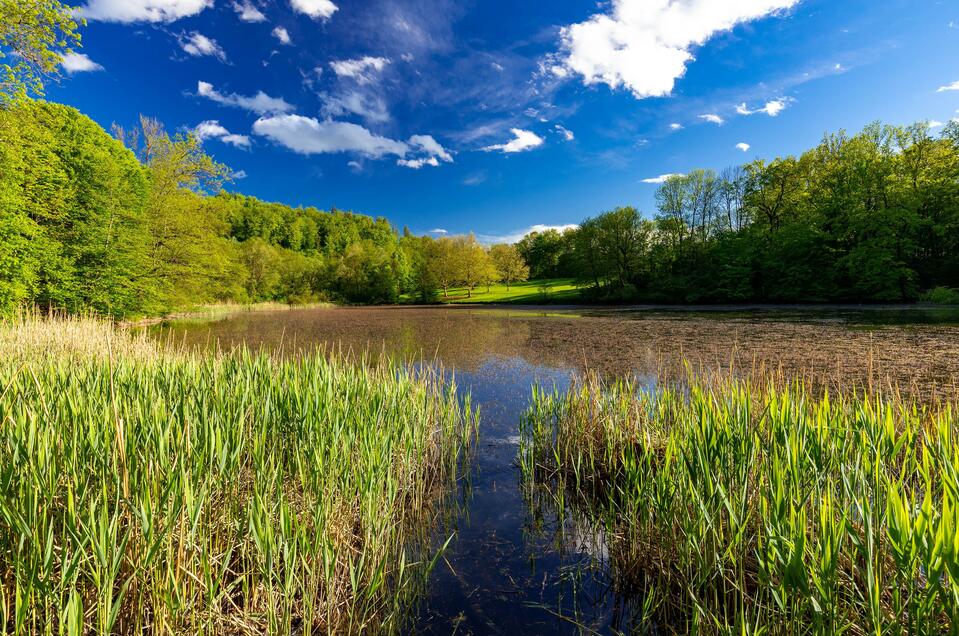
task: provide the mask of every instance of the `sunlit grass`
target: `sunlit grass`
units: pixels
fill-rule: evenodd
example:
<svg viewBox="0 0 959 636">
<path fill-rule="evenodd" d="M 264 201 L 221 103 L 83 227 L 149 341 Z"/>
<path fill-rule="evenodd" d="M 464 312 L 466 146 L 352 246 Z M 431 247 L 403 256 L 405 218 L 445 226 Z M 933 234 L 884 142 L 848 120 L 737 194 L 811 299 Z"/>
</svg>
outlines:
<svg viewBox="0 0 959 636">
<path fill-rule="evenodd" d="M 66 634 L 145 633 L 325 633 L 397 631 L 431 564 L 430 530 L 443 493 L 456 480 L 477 425 L 471 406 L 457 399 L 454 387 L 433 371 L 414 372 L 385 361 L 354 361 L 311 354 L 287 361 L 241 349 L 224 355 L 172 352 L 98 321 L 85 319 L 39 319 L 27 315 L 0 326 L 0 632 Z"/>
<path fill-rule="evenodd" d="M 581 297 L 573 279 L 562 278 L 520 282 L 511 284 L 508 290 L 505 284 L 496 284 L 489 287 L 480 286 L 472 290 L 470 295 L 465 288 L 454 288 L 450 289 L 447 296 L 440 295 L 439 301 L 449 303 L 506 303 L 529 304 L 568 302 L 577 302 Z"/>
<path fill-rule="evenodd" d="M 593 377 L 563 395 L 537 391 L 522 430 L 521 460 L 531 502 L 562 513 L 571 509 L 588 518 L 607 538 L 611 565 L 621 585 L 642 600 L 647 630 L 722 634 L 945 634 L 959 631 L 959 417 L 952 407 L 927 411 L 895 397 L 813 397 L 802 384 L 756 384 L 731 380 L 685 388 L 642 389 L 626 381 L 605 385 Z"/>
</svg>

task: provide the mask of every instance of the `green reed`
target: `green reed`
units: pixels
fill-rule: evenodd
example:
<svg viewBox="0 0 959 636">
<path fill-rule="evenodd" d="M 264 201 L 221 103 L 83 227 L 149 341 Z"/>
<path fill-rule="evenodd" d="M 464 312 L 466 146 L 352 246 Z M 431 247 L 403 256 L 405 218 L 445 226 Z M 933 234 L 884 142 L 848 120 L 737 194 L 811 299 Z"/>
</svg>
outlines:
<svg viewBox="0 0 959 636">
<path fill-rule="evenodd" d="M 755 384 L 736 380 L 643 390 L 626 380 L 605 385 L 593 376 L 564 394 L 537 391 L 523 425 L 520 458 L 532 502 L 547 497 L 555 511 L 587 515 L 605 534 L 612 568 L 620 583 L 639 595 L 646 617 L 637 631 L 721 634 L 959 634 L 959 415 L 953 407 L 925 409 L 898 398 L 813 396 L 802 384 Z"/>
<path fill-rule="evenodd" d="M 437 371 L 409 371 L 388 361 L 329 359 L 316 354 L 285 360 L 241 349 L 221 356 L 167 351 L 94 320 L 21 318 L 0 326 L 0 633 L 28 634 L 187 633 L 325 633 L 397 631 L 435 558 L 429 542 L 440 499 L 461 473 L 461 464 L 476 432 L 476 415 Z"/>
</svg>

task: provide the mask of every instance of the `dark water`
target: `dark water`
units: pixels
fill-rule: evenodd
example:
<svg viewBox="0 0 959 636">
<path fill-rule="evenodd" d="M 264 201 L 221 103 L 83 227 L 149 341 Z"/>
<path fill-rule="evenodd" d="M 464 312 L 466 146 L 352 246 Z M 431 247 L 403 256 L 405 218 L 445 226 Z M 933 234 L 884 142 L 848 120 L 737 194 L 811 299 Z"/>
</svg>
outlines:
<svg viewBox="0 0 959 636">
<path fill-rule="evenodd" d="M 639 600 L 619 590 L 604 560 L 603 536 L 546 510 L 533 511 L 526 501 L 517 464 L 518 426 L 535 384 L 562 389 L 588 368 L 607 375 L 638 374 L 649 377 L 682 372 L 682 360 L 703 368 L 735 371 L 778 370 L 787 375 L 801 374 L 844 385 L 889 382 L 910 387 L 923 397 L 955 391 L 959 368 L 959 312 L 892 309 L 678 311 L 572 311 L 368 308 L 341 308 L 241 314 L 215 321 L 179 321 L 154 328 L 155 335 L 191 345 L 250 345 L 291 352 L 334 346 L 357 352 L 380 352 L 439 363 L 454 372 L 459 389 L 470 394 L 482 413 L 480 440 L 474 460 L 470 492 L 464 496 L 457 534 L 432 575 L 430 591 L 413 623 L 415 633 L 462 634 L 509 633 L 626 633 Z"/>
</svg>

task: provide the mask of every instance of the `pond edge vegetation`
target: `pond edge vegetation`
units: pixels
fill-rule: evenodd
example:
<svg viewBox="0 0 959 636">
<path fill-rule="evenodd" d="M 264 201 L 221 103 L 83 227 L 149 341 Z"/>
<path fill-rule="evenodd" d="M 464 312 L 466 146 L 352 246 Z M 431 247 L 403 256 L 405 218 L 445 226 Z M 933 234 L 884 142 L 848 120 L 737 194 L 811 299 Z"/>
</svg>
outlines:
<svg viewBox="0 0 959 636">
<path fill-rule="evenodd" d="M 442 546 L 435 543 L 450 512 L 446 500 L 462 476 L 478 423 L 478 414 L 439 370 L 404 368 L 388 360 L 329 358 L 322 352 L 285 359 L 241 348 L 220 354 L 173 351 L 105 323 L 87 318 L 42 319 L 27 315 L 0 323 L 0 560 L 0 612 L 4 629 L 12 633 L 135 633 L 332 633 L 400 630 Z"/>
<path fill-rule="evenodd" d="M 953 402 L 924 408 L 894 393 L 817 393 L 803 383 L 723 378 L 652 387 L 590 376 L 565 393 L 537 390 L 522 427 L 520 461 L 534 521 L 547 511 L 580 520 L 579 534 L 602 533 L 608 549 L 608 560 L 620 593 L 637 600 L 636 631 L 721 634 L 941 634 L 959 630 L 959 414 Z"/>
</svg>

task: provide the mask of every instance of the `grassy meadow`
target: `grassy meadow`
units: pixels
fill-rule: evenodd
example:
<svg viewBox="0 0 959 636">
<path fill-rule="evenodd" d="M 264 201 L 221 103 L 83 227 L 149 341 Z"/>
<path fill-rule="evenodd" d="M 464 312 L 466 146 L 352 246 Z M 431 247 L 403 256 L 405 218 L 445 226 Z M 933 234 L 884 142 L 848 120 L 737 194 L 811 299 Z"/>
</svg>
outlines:
<svg viewBox="0 0 959 636">
<path fill-rule="evenodd" d="M 481 286 L 474 288 L 470 296 L 467 289 L 461 287 L 451 288 L 445 298 L 440 292 L 439 302 L 454 304 L 488 303 L 540 304 L 580 302 L 580 294 L 573 278 L 558 278 L 523 282 L 511 284 L 508 290 L 506 285 L 498 283 L 489 287 Z"/>
<path fill-rule="evenodd" d="M 171 351 L 102 322 L 88 319 L 41 319 L 25 315 L 0 325 L 0 633 L 72 635 L 118 633 L 218 634 L 395 632 L 402 627 L 405 608 L 414 601 L 437 554 L 430 535 L 442 512 L 439 501 L 457 479 L 476 430 L 476 414 L 435 371 L 412 372 L 384 360 L 357 361 L 312 355 L 283 359 L 242 349 L 219 355 Z"/>
<path fill-rule="evenodd" d="M 592 377 L 563 394 L 537 391 L 522 428 L 521 462 L 533 511 L 553 510 L 578 519 L 607 538 L 609 564 L 620 589 L 641 600 L 642 629 L 658 633 L 751 634 L 953 634 L 959 632 L 959 413 L 952 407 L 923 409 L 893 395 L 872 398 L 815 396 L 802 385 L 731 380 L 645 390 L 628 382 L 603 383 Z"/>
</svg>

